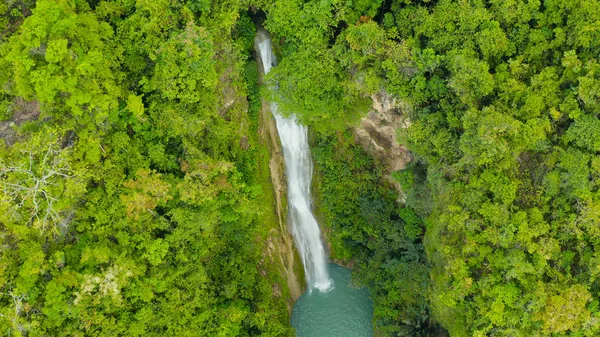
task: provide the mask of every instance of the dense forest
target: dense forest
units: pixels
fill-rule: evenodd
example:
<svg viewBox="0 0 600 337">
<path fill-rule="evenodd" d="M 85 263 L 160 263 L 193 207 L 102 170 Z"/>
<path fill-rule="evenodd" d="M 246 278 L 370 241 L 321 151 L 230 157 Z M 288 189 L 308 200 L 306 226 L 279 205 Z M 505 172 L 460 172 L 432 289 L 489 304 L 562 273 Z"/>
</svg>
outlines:
<svg viewBox="0 0 600 337">
<path fill-rule="evenodd" d="M 313 190 L 332 259 L 353 265 L 353 283 L 369 288 L 374 304 L 375 336 L 599 336 L 600 326 L 600 0 L 185 0 L 4 0 L 0 8 L 0 335 L 14 336 L 291 336 L 288 288 L 278 264 L 264 254 L 275 226 L 266 147 L 261 140 L 261 101 L 276 101 L 283 113 L 294 114 L 310 128 L 316 179 Z M 387 179 L 384 165 L 356 142 L 353 131 L 372 106 L 371 96 L 380 92 L 393 97 L 405 122 L 397 131 L 397 140 L 410 151 L 412 161 L 390 175 L 402 189 L 402 199 Z M 272 33 L 279 64 L 261 82 L 253 51 L 257 23 Z"/>
</svg>

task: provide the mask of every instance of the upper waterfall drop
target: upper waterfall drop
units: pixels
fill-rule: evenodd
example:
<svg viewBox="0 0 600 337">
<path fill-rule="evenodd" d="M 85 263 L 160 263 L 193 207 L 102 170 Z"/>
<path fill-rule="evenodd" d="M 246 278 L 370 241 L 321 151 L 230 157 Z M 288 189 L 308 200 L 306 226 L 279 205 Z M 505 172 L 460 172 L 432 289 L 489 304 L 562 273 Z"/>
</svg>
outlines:
<svg viewBox="0 0 600 337">
<path fill-rule="evenodd" d="M 275 120 L 283 151 L 288 183 L 288 207 L 292 233 L 293 237 L 302 260 L 308 285 L 324 292 L 328 291 L 334 286 L 328 271 L 328 261 L 321 238 L 320 229 L 310 207 L 310 190 L 312 175 L 312 164 L 306 126 L 299 124 L 294 116 L 284 117 L 278 113 L 278 107 L 276 103 L 271 103 L 270 107 Z M 267 74 L 276 63 L 276 59 L 272 51 L 270 34 L 262 28 L 257 31 L 257 44 L 265 74 Z"/>
</svg>

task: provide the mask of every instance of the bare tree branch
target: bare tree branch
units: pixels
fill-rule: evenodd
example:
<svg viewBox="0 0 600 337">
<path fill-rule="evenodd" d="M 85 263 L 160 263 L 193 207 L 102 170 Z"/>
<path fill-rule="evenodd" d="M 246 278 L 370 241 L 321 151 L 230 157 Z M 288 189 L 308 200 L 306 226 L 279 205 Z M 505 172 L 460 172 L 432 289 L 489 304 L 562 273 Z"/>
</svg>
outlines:
<svg viewBox="0 0 600 337">
<path fill-rule="evenodd" d="M 25 303 L 28 297 L 24 294 L 17 295 L 11 290 L 7 293 L 0 293 L 0 295 L 8 296 L 12 299 L 13 305 L 12 304 L 14 313 L 10 315 L 7 315 L 0 313 L 0 317 L 2 317 L 10 321 L 14 329 L 18 330 L 22 336 L 26 336 L 29 328 L 26 319 L 28 318 L 28 314 L 25 309 Z M 25 320 L 20 320 L 21 317 L 25 317 Z"/>
<path fill-rule="evenodd" d="M 69 165 L 64 155 L 64 150 L 59 150 L 56 145 L 51 143 L 44 150 L 42 154 L 36 154 L 33 149 L 22 151 L 28 162 L 24 164 L 12 165 L 1 165 L 0 174 L 0 187 L 5 196 L 10 197 L 14 203 L 10 216 L 15 220 L 19 220 L 19 216 L 22 216 L 20 210 L 28 209 L 29 213 L 27 224 L 38 226 L 42 232 L 51 229 L 57 231 L 59 227 L 66 227 L 65 218 L 56 207 L 58 200 L 52 193 L 62 193 L 51 189 L 65 184 L 65 179 L 72 179 L 76 177 L 70 173 Z"/>
</svg>

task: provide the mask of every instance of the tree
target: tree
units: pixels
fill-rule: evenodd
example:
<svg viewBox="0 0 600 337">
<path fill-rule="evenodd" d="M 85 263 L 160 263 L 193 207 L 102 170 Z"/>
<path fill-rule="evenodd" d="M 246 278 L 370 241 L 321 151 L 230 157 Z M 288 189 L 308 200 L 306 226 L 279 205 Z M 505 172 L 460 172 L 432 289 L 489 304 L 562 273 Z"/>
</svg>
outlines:
<svg viewBox="0 0 600 337">
<path fill-rule="evenodd" d="M 6 61 L 10 62 L 10 80 L 11 94 L 37 100 L 48 107 L 43 111 L 66 123 L 66 127 L 73 125 L 82 124 L 82 119 L 91 119 L 99 123 L 103 122 L 108 115 L 109 110 L 114 109 L 118 106 L 118 100 L 121 95 L 121 89 L 118 83 L 122 78 L 121 73 L 118 68 L 118 61 L 120 57 L 120 48 L 115 48 L 112 42 L 113 30 L 107 23 L 98 21 L 97 17 L 89 9 L 86 4 L 80 4 L 78 8 L 66 0 L 60 1 L 37 1 L 33 15 L 24 22 L 17 34 L 12 36 L 9 42 Z M 66 112 L 75 118 L 69 119 L 62 118 Z"/>
<path fill-rule="evenodd" d="M 0 159 L 1 166 L 0 173 L 0 185 L 3 191 L 2 208 L 5 214 L 3 218 L 7 223 L 17 222 L 31 226 L 43 233 L 47 232 L 53 235 L 67 232 L 75 204 L 84 190 L 85 178 L 85 172 L 74 172 L 69 162 L 69 148 L 61 149 L 56 143 L 55 137 L 51 135 L 47 138 L 35 138 L 28 143 L 16 145 L 12 150 L 10 155 Z"/>
<path fill-rule="evenodd" d="M 214 99 L 214 91 L 217 80 L 213 61 L 214 53 L 208 32 L 190 21 L 188 22 L 184 31 L 172 37 L 164 44 L 160 46 L 157 52 L 157 59 L 152 80 L 144 87 L 145 91 L 158 90 L 165 98 L 173 100 L 177 99 L 184 103 L 201 103 L 206 106 L 211 106 Z"/>
</svg>

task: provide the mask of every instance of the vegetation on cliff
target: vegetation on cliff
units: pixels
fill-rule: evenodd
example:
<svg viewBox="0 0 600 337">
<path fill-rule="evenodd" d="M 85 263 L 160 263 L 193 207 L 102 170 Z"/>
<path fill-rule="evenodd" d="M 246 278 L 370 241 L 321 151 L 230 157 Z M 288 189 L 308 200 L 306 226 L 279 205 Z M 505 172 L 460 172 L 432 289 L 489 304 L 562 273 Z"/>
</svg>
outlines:
<svg viewBox="0 0 600 337">
<path fill-rule="evenodd" d="M 60 1 L 31 2 L 25 11 L 17 1 L 2 10 L 12 14 L 3 22 L 0 69 L 4 124 L 20 124 L 12 145 L 0 144 L 0 335 L 34 336 L 184 336 L 291 335 L 285 296 L 285 279 L 270 270 L 269 259 L 262 255 L 267 234 L 263 219 L 270 209 L 261 203 L 262 186 L 256 164 L 258 107 L 256 65 L 250 63 L 254 26 L 248 17 L 240 17 L 240 3 L 196 3 L 187 5 L 172 1 Z M 26 109 L 35 109 L 38 117 L 25 123 L 18 122 Z"/>
<path fill-rule="evenodd" d="M 398 1 L 300 0 L 110 0 L 3 1 L 0 11 L 0 134 L 0 245 L 0 332 L 11 335 L 135 335 L 278 336 L 291 334 L 284 296 L 278 297 L 273 285 L 286 282 L 264 264 L 265 213 L 264 177 L 256 158 L 265 159 L 256 135 L 259 103 L 256 66 L 251 61 L 254 25 L 248 14 L 264 16 L 264 26 L 274 34 L 280 61 L 266 79 L 280 88 L 275 98 L 284 112 L 294 113 L 315 131 L 313 156 L 321 179 L 318 190 L 335 257 L 355 261 L 355 283 L 368 286 L 374 298 L 376 334 L 384 336 L 436 335 L 443 328 L 453 336 L 595 336 L 600 334 L 599 242 L 600 119 L 600 3 L 596 0 L 513 0 L 509 1 L 403 0 Z M 368 110 L 371 95 L 384 90 L 402 102 L 410 121 L 398 134 L 415 159 L 408 167 L 393 174 L 404 189 L 405 203 L 401 206 L 382 178 L 381 165 L 354 144 L 351 129 Z"/>
<path fill-rule="evenodd" d="M 326 68 L 319 83 L 338 82 L 337 91 L 328 90 L 329 106 L 345 107 L 355 99 L 378 92 L 383 87 L 412 108 L 406 111 L 411 121 L 409 128 L 399 130 L 400 138 L 414 154 L 414 165 L 395 174 L 407 194 L 406 206 L 420 216 L 425 225 L 424 241 L 429 263 L 428 315 L 455 336 L 594 336 L 600 334 L 599 312 L 597 230 L 600 223 L 598 185 L 600 140 L 598 59 L 600 55 L 598 26 L 600 3 L 596 1 L 438 1 L 354 2 L 325 1 L 317 2 L 291 1 L 267 9 L 267 27 L 285 37 L 282 49 L 289 65 L 321 63 L 317 69 Z M 326 165 L 324 193 L 333 193 L 323 199 L 338 198 L 347 192 L 334 186 L 362 181 L 357 171 L 346 181 L 343 171 L 358 164 L 346 155 L 351 145 L 326 159 L 340 163 Z M 352 251 L 361 240 L 359 235 L 339 231 L 341 217 L 327 221 L 343 242 L 341 252 Z M 333 112 L 306 109 L 295 110 L 306 123 L 337 117 Z M 281 98 L 291 110 L 302 108 L 303 91 Z M 340 171 L 328 185 L 326 169 Z M 363 195 L 349 185 L 348 200 Z M 377 219 L 377 229 L 385 231 L 387 221 Z M 379 312 L 396 304 L 377 303 Z M 380 237 L 369 232 L 368 243 L 373 244 Z M 412 271 L 398 271 L 390 280 L 404 276 Z M 343 110 L 350 122 L 354 117 L 351 109 Z M 382 273 L 373 290 L 385 283 Z M 366 260 L 377 261 L 377 253 L 371 253 Z M 316 71 L 295 67 L 302 74 Z M 340 208 L 336 214 L 353 214 Z M 405 323 L 399 314 L 395 321 Z M 294 78 L 304 82 L 303 74 Z M 339 130 L 346 126 L 336 123 Z M 284 68 L 285 74 L 294 72 Z"/>
</svg>

